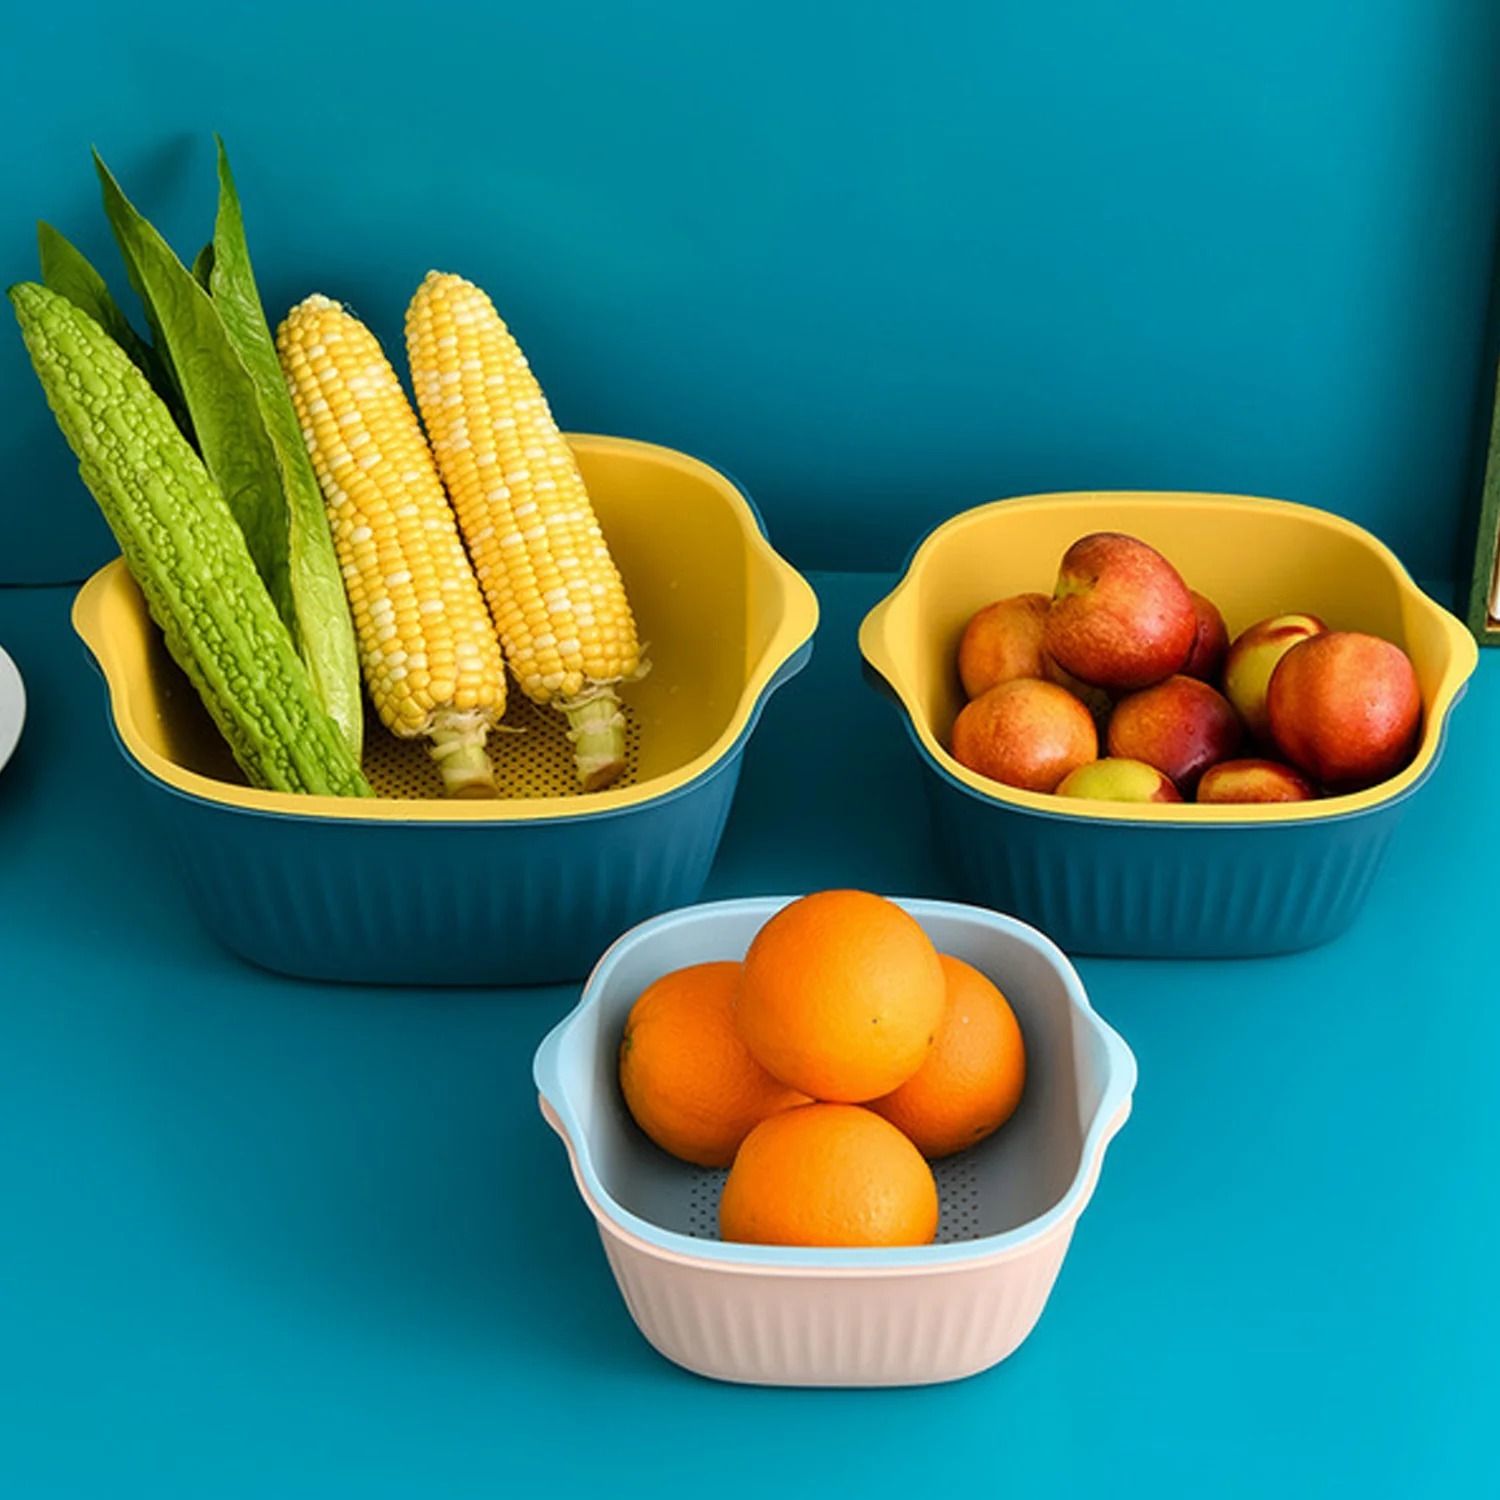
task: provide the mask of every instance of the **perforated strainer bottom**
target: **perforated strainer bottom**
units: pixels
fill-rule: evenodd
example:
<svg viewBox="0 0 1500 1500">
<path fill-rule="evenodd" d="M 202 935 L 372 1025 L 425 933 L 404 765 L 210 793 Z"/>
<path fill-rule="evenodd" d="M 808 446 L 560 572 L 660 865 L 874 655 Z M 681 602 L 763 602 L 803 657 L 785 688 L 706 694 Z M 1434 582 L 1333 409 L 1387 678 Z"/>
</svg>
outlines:
<svg viewBox="0 0 1500 1500">
<path fill-rule="evenodd" d="M 488 746 L 501 794 L 508 798 L 539 798 L 569 796 L 579 793 L 574 767 L 573 747 L 566 735 L 566 721 L 561 713 L 538 707 L 511 686 L 502 732 L 490 734 Z M 372 713 L 368 715 L 362 768 L 377 796 L 406 800 L 442 799 L 441 777 L 423 739 L 403 740 L 389 733 Z M 621 788 L 635 783 L 638 773 L 640 732 L 637 719 L 626 708 L 626 770 L 613 785 Z"/>
<path fill-rule="evenodd" d="M 976 1161 L 968 1152 L 932 1163 L 939 1190 L 940 1217 L 936 1240 L 939 1244 L 969 1241 L 985 1234 L 979 1215 L 979 1180 Z M 685 1173 L 687 1204 L 685 1218 L 685 1232 L 694 1238 L 718 1240 L 718 1201 L 727 1175 L 727 1170 L 696 1169 Z"/>
</svg>

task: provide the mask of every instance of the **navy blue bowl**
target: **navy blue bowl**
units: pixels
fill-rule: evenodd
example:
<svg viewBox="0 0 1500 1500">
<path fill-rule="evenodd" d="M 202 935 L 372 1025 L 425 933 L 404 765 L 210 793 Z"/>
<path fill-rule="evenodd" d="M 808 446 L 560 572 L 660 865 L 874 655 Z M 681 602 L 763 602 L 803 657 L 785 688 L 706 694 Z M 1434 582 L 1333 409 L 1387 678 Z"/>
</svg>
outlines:
<svg viewBox="0 0 1500 1500">
<path fill-rule="evenodd" d="M 1029 497 L 977 507 L 942 524 L 915 549 L 900 584 L 865 617 L 859 637 L 869 679 L 893 698 L 921 763 L 936 848 L 966 900 L 1020 916 L 1075 954 L 1212 959 L 1286 953 L 1328 942 L 1350 926 L 1376 875 L 1395 827 L 1442 757 L 1449 718 L 1478 659 L 1473 639 L 1454 617 L 1421 591 L 1380 541 L 1348 521 L 1308 507 L 1247 497 L 1119 492 Z M 948 750 L 953 720 L 965 702 L 954 659 L 964 625 L 976 610 L 997 599 L 1051 584 L 1063 552 L 1078 536 L 1104 530 L 1126 531 L 1156 546 L 1224 612 L 1232 632 L 1290 609 L 1314 611 L 1336 628 L 1368 631 L 1401 644 L 1411 659 L 1425 700 L 1425 722 L 1411 763 L 1387 782 L 1354 794 L 1283 806 L 1137 805 L 1043 795 L 998 784 L 961 765 Z"/>
<path fill-rule="evenodd" d="M 994 801 L 956 779 L 926 751 L 908 720 L 906 727 L 921 759 L 933 833 L 943 862 L 965 899 L 1016 915 L 1044 931 L 1067 951 L 1086 955 L 1171 958 L 1256 957 L 1303 950 L 1334 940 L 1354 922 L 1410 799 L 1430 777 L 1443 748 L 1413 785 L 1373 807 L 1315 821 L 1215 823 L 1132 822 L 1041 811 Z"/>
<path fill-rule="evenodd" d="M 497 768 L 512 795 L 488 801 L 444 801 L 422 747 L 375 730 L 367 740 L 364 767 L 378 795 L 372 799 L 297 796 L 249 788 L 187 681 L 168 658 L 139 591 L 120 561 L 109 564 L 82 587 L 72 617 L 107 685 L 111 729 L 125 759 L 137 773 L 183 874 L 187 894 L 208 929 L 231 951 L 263 967 L 299 977 L 401 984 L 531 984 L 578 979 L 622 929 L 698 899 L 715 856 L 750 738 L 769 697 L 808 662 L 819 609 L 811 587 L 770 546 L 752 503 L 731 479 L 696 459 L 652 445 L 601 436 L 571 439 L 656 663 L 649 675 L 624 690 L 631 727 L 631 776 L 599 793 L 577 794 L 560 716 L 533 709 L 524 733 L 496 741 Z M 515 693 L 517 718 L 529 708 Z"/>
<path fill-rule="evenodd" d="M 136 770 L 178 864 L 189 899 L 205 926 L 228 950 L 261 967 L 305 979 L 421 985 L 518 985 L 581 979 L 617 935 L 649 917 L 697 901 L 709 874 L 735 792 L 746 746 L 768 696 L 804 668 L 813 649 L 808 642 L 785 663 L 765 689 L 735 745 L 704 774 L 675 790 L 621 810 L 508 823 L 339 819 L 248 809 L 185 793 L 146 770 L 114 732 L 126 761 Z"/>
</svg>

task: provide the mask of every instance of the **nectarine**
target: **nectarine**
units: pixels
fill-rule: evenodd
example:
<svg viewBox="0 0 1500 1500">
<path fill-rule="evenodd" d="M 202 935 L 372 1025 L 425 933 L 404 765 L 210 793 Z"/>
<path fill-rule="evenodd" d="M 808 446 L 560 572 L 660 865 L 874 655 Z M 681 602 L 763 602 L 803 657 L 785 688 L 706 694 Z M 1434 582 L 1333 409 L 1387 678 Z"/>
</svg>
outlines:
<svg viewBox="0 0 1500 1500">
<path fill-rule="evenodd" d="M 1306 614 L 1285 614 L 1260 620 L 1239 634 L 1230 646 L 1224 664 L 1224 691 L 1253 735 L 1264 742 L 1270 737 L 1266 701 L 1270 678 L 1281 658 L 1298 643 L 1324 631 L 1326 627 L 1319 617 Z"/>
<path fill-rule="evenodd" d="M 1170 776 L 1184 793 L 1190 793 L 1204 769 L 1235 754 L 1243 734 L 1240 722 L 1231 704 L 1213 688 L 1195 678 L 1179 675 L 1125 698 L 1117 705 L 1108 728 L 1108 755 L 1144 761 Z"/>
<path fill-rule="evenodd" d="M 1372 635 L 1350 631 L 1330 631 L 1299 643 L 1281 659 L 1271 677 L 1268 701 L 1271 733 L 1276 745 L 1291 762 L 1332 790 L 1351 790 L 1384 780 L 1402 768 L 1410 758 L 1420 728 L 1422 705 L 1419 685 L 1411 661 L 1397 645 Z"/>
<path fill-rule="evenodd" d="M 1045 634 L 1045 649 L 1064 669 L 1088 683 L 1108 689 L 1127 690 L 1148 686 L 1180 670 L 1191 653 L 1198 628 L 1192 598 L 1177 571 L 1161 554 L 1141 540 L 1119 533 L 1094 533 L 1074 542 L 1062 559 Z"/>
<path fill-rule="evenodd" d="M 1140 761 L 1115 757 L 1106 757 L 1075 768 L 1057 787 L 1058 796 L 1133 803 L 1180 803 L 1182 798 L 1171 778 L 1155 767 Z"/>
<path fill-rule="evenodd" d="M 955 721 L 952 734 L 952 754 L 964 766 L 1001 783 L 1033 791 L 1050 793 L 1072 769 L 1097 757 L 1098 741 L 1094 722 L 1087 709 L 1061 686 L 1036 679 L 1014 679 L 991 689 L 965 706 Z"/>
<path fill-rule="evenodd" d="M 965 695 L 972 700 L 995 685 L 1017 678 L 1038 678 L 1044 676 L 1042 641 L 1050 601 L 1044 593 L 1027 593 L 1000 600 L 981 608 L 970 618 L 961 638 L 957 655 L 958 669 Z"/>
<path fill-rule="evenodd" d="M 1316 789 L 1297 771 L 1290 766 L 1266 759 L 1247 758 L 1220 762 L 1204 772 L 1197 786 L 1196 801 L 1203 804 L 1224 803 L 1279 803 L 1309 800 L 1317 796 Z"/>
<path fill-rule="evenodd" d="M 1182 674 L 1208 682 L 1216 681 L 1229 645 L 1226 625 L 1218 608 L 1203 594 L 1190 590 L 1195 616 L 1195 635 L 1193 647 L 1182 669 Z"/>
</svg>

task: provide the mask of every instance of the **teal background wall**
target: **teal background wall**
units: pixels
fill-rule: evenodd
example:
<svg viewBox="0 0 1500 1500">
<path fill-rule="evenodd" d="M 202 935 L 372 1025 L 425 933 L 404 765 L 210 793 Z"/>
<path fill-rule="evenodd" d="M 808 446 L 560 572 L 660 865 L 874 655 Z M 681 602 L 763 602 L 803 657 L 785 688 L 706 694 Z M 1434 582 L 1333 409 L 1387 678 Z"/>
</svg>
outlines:
<svg viewBox="0 0 1500 1500">
<path fill-rule="evenodd" d="M 1487 0 L 1055 0 L 840 4 L 666 0 L 420 6 L 334 0 L 230 10 L 159 0 L 149 6 L 37 5 L 10 15 L 0 56 L 0 269 L 9 281 L 33 272 L 32 221 L 47 216 L 111 263 L 86 152 L 92 140 L 185 254 L 207 235 L 213 201 L 208 131 L 224 132 L 239 175 L 264 293 L 275 312 L 314 288 L 346 300 L 393 341 L 407 295 L 430 265 L 462 271 L 489 287 L 530 353 L 565 425 L 656 438 L 727 466 L 754 491 L 781 545 L 804 565 L 890 565 L 944 513 L 993 496 L 1063 487 L 1144 486 L 1244 490 L 1320 502 L 1374 527 L 1422 573 L 1450 572 L 1469 475 L 1500 175 L 1500 8 Z M 0 579 L 77 577 L 109 550 L 10 332 L 0 337 Z"/>
</svg>

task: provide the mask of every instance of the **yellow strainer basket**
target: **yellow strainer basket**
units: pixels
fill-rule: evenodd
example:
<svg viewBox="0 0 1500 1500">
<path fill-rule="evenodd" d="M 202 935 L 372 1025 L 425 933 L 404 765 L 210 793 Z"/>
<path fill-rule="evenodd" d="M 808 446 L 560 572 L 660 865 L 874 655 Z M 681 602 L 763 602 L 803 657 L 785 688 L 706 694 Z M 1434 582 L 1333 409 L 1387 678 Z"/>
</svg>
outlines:
<svg viewBox="0 0 1500 1500">
<path fill-rule="evenodd" d="M 127 759 L 141 774 L 178 845 L 192 897 L 208 924 L 229 947 L 269 967 L 304 976 L 394 982 L 528 982 L 578 976 L 618 932 L 651 914 L 696 900 L 716 850 L 748 736 L 769 694 L 804 665 L 818 617 L 813 590 L 770 546 L 751 502 L 729 478 L 698 460 L 655 445 L 609 437 L 570 438 L 654 662 L 650 675 L 621 689 L 628 721 L 628 775 L 603 793 L 577 793 L 561 720 L 512 693 L 506 724 L 522 732 L 492 738 L 502 799 L 443 801 L 425 751 L 394 739 L 369 716 L 365 761 L 376 799 L 297 796 L 249 788 L 189 684 L 170 661 L 123 562 L 110 563 L 83 586 L 73 621 L 106 679 L 113 729 Z"/>
</svg>

